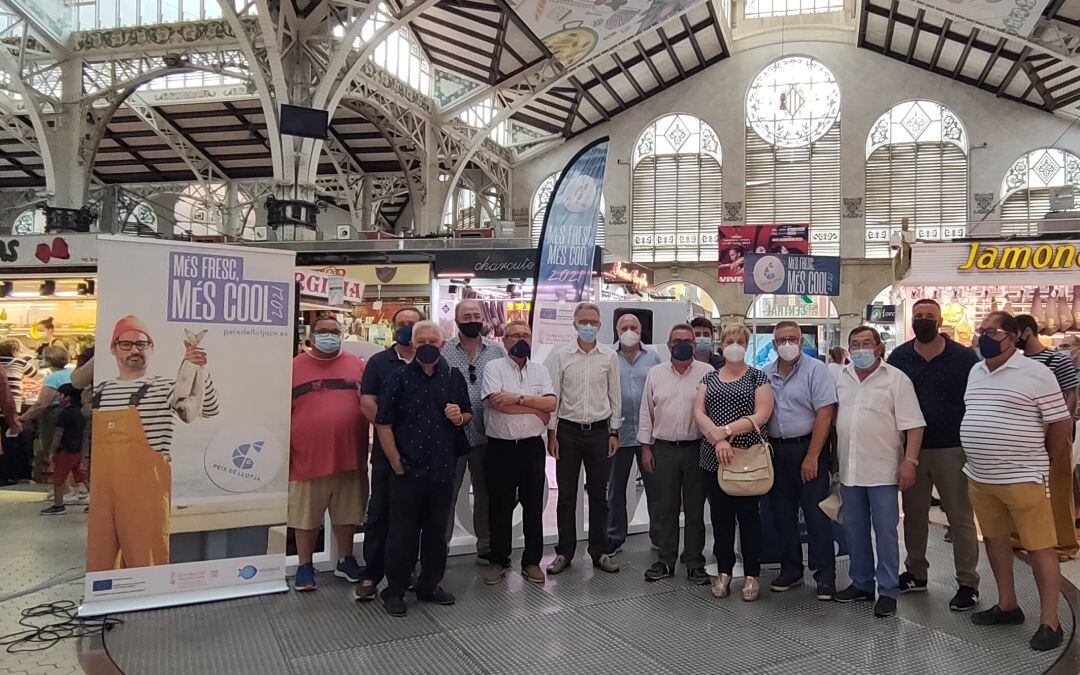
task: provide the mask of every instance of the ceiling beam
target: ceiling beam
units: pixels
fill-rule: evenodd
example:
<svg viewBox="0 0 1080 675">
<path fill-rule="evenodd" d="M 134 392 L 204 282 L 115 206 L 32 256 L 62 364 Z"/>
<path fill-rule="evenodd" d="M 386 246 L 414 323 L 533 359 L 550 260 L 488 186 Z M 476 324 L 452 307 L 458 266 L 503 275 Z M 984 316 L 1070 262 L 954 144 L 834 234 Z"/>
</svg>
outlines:
<svg viewBox="0 0 1080 675">
<path fill-rule="evenodd" d="M 603 77 L 593 64 L 588 65 L 589 70 L 611 97 L 618 107 L 617 113 L 625 109 L 626 103 L 609 83 L 608 78 Z"/>
<path fill-rule="evenodd" d="M 686 77 L 686 71 L 680 60 L 676 54 L 663 28 L 658 28 L 658 34 L 670 58 L 674 64 L 681 80 Z"/>
<path fill-rule="evenodd" d="M 501 70 L 501 63 L 503 50 L 507 40 L 507 35 L 509 23 L 509 16 L 514 13 L 511 10 L 505 9 L 502 15 L 499 29 L 491 58 L 491 68 L 488 82 L 492 85 L 497 84 Z"/>
<path fill-rule="evenodd" d="M 999 41 L 995 49 L 988 58 L 980 75 L 977 81 L 977 86 L 982 87 L 999 57 L 1002 50 L 1008 41 L 1003 36 Z"/>
<path fill-rule="evenodd" d="M 578 111 L 582 98 L 579 94 L 572 107 L 570 113 L 565 120 L 561 134 L 565 137 L 570 136 L 573 123 L 578 115 Z"/>
<path fill-rule="evenodd" d="M 935 70 L 938 66 L 939 60 L 952 24 L 952 19 L 946 19 L 941 28 L 930 62 L 930 70 Z"/>
<path fill-rule="evenodd" d="M 617 67 L 628 81 L 639 97 L 645 97 L 646 95 L 644 91 L 640 85 L 632 75 L 629 69 L 617 53 L 613 53 L 613 59 Z"/>
<path fill-rule="evenodd" d="M 892 40 L 896 23 L 895 17 L 899 6 L 899 0 L 892 0 L 888 14 L 886 30 L 883 47 L 886 52 L 892 52 Z"/>
<path fill-rule="evenodd" d="M 1043 101 L 1043 109 L 1051 111 L 1056 107 L 1053 97 L 1037 73 L 1034 72 L 1026 61 L 1020 66 L 1031 81 L 1032 85 Z"/>
<path fill-rule="evenodd" d="M 921 28 L 925 13 L 924 9 L 920 8 L 916 15 L 912 29 L 912 34 L 906 57 L 906 62 L 910 63 L 916 50 L 921 33 Z"/>
<path fill-rule="evenodd" d="M 959 76 L 962 71 L 974 43 L 978 35 L 979 29 L 973 28 L 952 72 L 952 78 L 955 79 Z"/>
<path fill-rule="evenodd" d="M 1017 74 L 1020 70 L 1022 65 L 1027 59 L 1030 53 L 1030 47 L 1024 47 L 1018 59 L 1014 60 L 1013 64 L 1000 83 L 995 94 L 997 97 L 1001 97 L 1011 84 Z"/>
<path fill-rule="evenodd" d="M 659 89 L 665 89 L 667 85 L 666 81 L 662 78 L 658 70 L 639 40 L 634 40 L 633 45 L 638 53 L 640 59 L 644 62 L 657 83 Z"/>
<path fill-rule="evenodd" d="M 568 79 L 575 88 L 604 119 L 606 121 L 611 120 L 611 115 L 597 100 L 588 90 L 583 87 L 577 77 L 572 76 Z"/>
<path fill-rule="evenodd" d="M 694 52 L 697 58 L 699 66 L 705 64 L 705 57 L 698 41 L 694 30 L 692 29 L 686 14 L 684 14 L 679 18 L 685 30 Z"/>
</svg>

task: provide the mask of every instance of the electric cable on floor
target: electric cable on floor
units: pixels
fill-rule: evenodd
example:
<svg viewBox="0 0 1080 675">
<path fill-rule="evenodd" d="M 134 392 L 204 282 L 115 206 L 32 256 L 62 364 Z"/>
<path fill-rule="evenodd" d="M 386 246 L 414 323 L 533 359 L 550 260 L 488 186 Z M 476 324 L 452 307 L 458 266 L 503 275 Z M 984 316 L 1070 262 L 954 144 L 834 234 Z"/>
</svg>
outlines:
<svg viewBox="0 0 1080 675">
<path fill-rule="evenodd" d="M 65 600 L 39 605 L 22 610 L 18 623 L 27 629 L 0 637 L 0 646 L 4 646 L 8 653 L 30 652 L 47 650 L 63 640 L 99 635 L 123 623 L 120 619 L 105 617 L 97 617 L 88 619 L 80 618 L 76 615 L 78 606 L 74 601 Z M 51 623 L 36 625 L 43 619 L 56 619 Z"/>
</svg>

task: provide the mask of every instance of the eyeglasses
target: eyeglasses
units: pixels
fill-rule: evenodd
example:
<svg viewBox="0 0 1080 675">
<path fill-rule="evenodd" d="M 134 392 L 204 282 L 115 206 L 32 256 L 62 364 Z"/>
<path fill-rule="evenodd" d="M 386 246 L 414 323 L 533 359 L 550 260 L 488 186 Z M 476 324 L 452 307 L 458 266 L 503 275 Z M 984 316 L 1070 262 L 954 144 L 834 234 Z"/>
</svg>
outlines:
<svg viewBox="0 0 1080 675">
<path fill-rule="evenodd" d="M 476 367 L 473 363 L 468 366 L 468 375 L 470 383 L 476 384 L 477 380 Z"/>
<path fill-rule="evenodd" d="M 788 344 L 792 344 L 797 345 L 801 344 L 801 338 L 791 338 L 777 339 L 779 345 Z"/>
<path fill-rule="evenodd" d="M 115 346 L 122 351 L 128 352 L 134 349 L 141 352 L 147 351 L 152 344 L 148 341 L 135 341 L 121 340 L 114 343 Z"/>
<path fill-rule="evenodd" d="M 1009 332 L 1001 329 L 996 328 L 980 329 L 975 329 L 975 334 L 980 337 L 986 336 L 996 341 L 1003 340 L 1005 336 L 1009 334 Z"/>
<path fill-rule="evenodd" d="M 530 334 L 507 334 L 505 337 L 512 340 L 523 340 L 532 338 Z"/>
</svg>

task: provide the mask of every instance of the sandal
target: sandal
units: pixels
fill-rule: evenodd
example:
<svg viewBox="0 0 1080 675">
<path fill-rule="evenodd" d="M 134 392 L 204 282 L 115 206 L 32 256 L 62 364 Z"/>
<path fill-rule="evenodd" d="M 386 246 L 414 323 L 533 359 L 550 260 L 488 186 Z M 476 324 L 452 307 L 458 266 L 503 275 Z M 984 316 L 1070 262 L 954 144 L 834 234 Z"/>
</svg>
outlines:
<svg viewBox="0 0 1080 675">
<path fill-rule="evenodd" d="M 730 588 L 732 577 L 730 574 L 720 574 L 713 582 L 711 590 L 713 597 L 720 599 L 727 597 L 730 593 Z"/>
<path fill-rule="evenodd" d="M 743 601 L 750 602 L 758 600 L 760 596 L 760 585 L 758 579 L 754 577 L 746 577 L 742 593 Z"/>
</svg>

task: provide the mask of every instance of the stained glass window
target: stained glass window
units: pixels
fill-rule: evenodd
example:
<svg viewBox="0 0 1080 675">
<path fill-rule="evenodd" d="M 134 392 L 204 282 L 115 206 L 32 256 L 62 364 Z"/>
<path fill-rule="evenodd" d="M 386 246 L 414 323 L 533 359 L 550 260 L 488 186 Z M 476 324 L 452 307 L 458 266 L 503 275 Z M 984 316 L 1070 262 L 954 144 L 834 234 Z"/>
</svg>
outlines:
<svg viewBox="0 0 1080 675">
<path fill-rule="evenodd" d="M 793 148 L 806 146 L 822 137 L 832 128 L 840 114 L 840 92 L 834 75 L 823 64 L 809 57 L 796 56 L 781 59 L 772 63 L 759 73 L 750 86 L 746 107 L 747 123 L 762 139 L 775 146 Z"/>
<path fill-rule="evenodd" d="M 840 11 L 844 8 L 844 0 L 746 0 L 744 7 L 744 17 L 748 19 L 777 17 Z"/>
<path fill-rule="evenodd" d="M 1070 152 L 1054 148 L 1042 148 L 1029 152 L 1015 161 L 1006 174 L 1001 185 L 1001 220 L 1015 222 L 1002 224 L 1002 234 L 1028 235 L 1037 233 L 1037 222 L 1053 210 L 1051 202 L 1054 192 L 1072 187 L 1075 196 L 1080 185 L 1080 158 Z"/>
<path fill-rule="evenodd" d="M 24 235 L 41 234 L 45 233 L 45 218 L 44 211 L 39 209 L 25 210 L 17 216 L 13 223 L 12 230 L 12 234 L 17 235 Z"/>
</svg>

